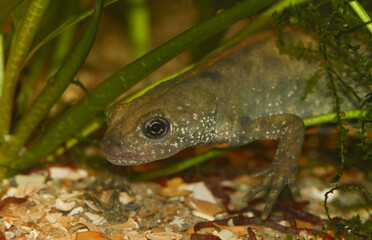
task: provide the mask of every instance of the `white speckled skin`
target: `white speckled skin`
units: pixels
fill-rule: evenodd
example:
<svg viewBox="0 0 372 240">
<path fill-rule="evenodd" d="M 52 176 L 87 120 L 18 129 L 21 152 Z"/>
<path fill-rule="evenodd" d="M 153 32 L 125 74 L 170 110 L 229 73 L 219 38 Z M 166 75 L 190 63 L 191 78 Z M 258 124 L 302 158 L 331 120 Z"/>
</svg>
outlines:
<svg viewBox="0 0 372 240">
<path fill-rule="evenodd" d="M 262 218 L 267 217 L 275 200 L 284 186 L 288 184 L 295 198 L 300 198 L 295 179 L 298 159 L 301 151 L 304 134 L 304 126 L 301 118 L 333 112 L 332 99 L 325 94 L 326 88 L 323 80 L 322 86 L 316 92 L 309 94 L 305 100 L 300 100 L 305 82 L 317 68 L 317 64 L 292 58 L 286 54 L 280 54 L 276 42 L 276 35 L 271 33 L 252 38 L 220 53 L 189 72 L 155 87 L 139 98 L 127 104 L 117 106 L 109 115 L 108 128 L 101 147 L 110 162 L 119 165 L 135 165 L 166 158 L 189 146 L 227 143 L 231 146 L 243 145 L 259 139 L 280 139 L 276 156 L 270 169 L 262 173 L 265 177 L 261 184 L 253 189 L 249 195 L 253 195 L 265 188 L 271 188 Z M 153 140 L 145 136 L 142 131 L 143 123 L 152 116 L 166 117 L 170 122 L 170 130 L 164 138 Z M 309 41 L 309 38 L 297 33 L 287 33 L 289 37 Z"/>
</svg>

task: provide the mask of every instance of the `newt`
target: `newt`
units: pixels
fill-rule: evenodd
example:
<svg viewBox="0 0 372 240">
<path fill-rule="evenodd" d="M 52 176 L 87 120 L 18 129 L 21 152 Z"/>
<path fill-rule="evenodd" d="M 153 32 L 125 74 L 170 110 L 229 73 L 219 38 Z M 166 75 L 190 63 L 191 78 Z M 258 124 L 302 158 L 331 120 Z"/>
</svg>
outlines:
<svg viewBox="0 0 372 240">
<path fill-rule="evenodd" d="M 319 67 L 319 62 L 291 57 L 288 53 L 281 53 L 278 46 L 276 33 L 266 33 L 247 39 L 211 57 L 193 69 L 170 80 L 156 86 L 131 102 L 116 106 L 108 115 L 108 128 L 102 143 L 102 151 L 110 162 L 117 165 L 137 165 L 167 158 L 188 147 L 195 146 L 228 144 L 229 147 L 245 145 L 257 140 L 268 139 L 279 139 L 276 155 L 269 168 L 257 174 L 265 178 L 249 192 L 247 196 L 253 196 L 262 190 L 269 189 L 268 197 L 262 215 L 263 220 L 267 218 L 273 205 L 284 186 L 288 185 L 295 200 L 301 199 L 298 187 L 296 183 L 297 163 L 302 149 L 305 127 L 302 119 L 309 117 L 334 112 L 334 103 L 332 97 L 327 93 L 326 78 L 319 81 L 316 91 L 311 92 L 302 100 L 301 95 L 308 79 Z M 295 41 L 315 42 L 302 33 L 284 32 L 286 37 Z M 345 109 L 356 107 L 349 101 L 342 104 Z"/>
</svg>

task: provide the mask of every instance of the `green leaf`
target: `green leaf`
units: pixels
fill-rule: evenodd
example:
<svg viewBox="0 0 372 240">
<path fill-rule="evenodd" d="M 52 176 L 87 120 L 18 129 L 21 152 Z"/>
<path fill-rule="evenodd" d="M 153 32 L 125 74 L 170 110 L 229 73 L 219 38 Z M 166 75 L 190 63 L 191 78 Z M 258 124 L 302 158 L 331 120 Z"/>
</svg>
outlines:
<svg viewBox="0 0 372 240">
<path fill-rule="evenodd" d="M 96 0 L 96 10 L 91 21 L 86 28 L 79 41 L 67 60 L 61 67 L 54 77 L 50 79 L 48 84 L 47 84 L 28 110 L 17 124 L 13 133 L 13 137 L 9 143 L 2 147 L 2 152 L 5 157 L 0 161 L 4 165 L 9 165 L 14 159 L 28 138 L 44 116 L 48 113 L 53 104 L 58 100 L 64 91 L 69 85 L 84 62 L 89 53 L 94 41 L 98 26 L 102 10 L 103 0 Z"/>
<path fill-rule="evenodd" d="M 18 80 L 22 70 L 22 66 L 21 65 L 25 57 L 28 52 L 44 14 L 51 0 L 32 0 L 29 4 L 20 24 L 12 41 L 9 54 L 7 61 L 5 70 L 1 96 L 0 113 L 1 116 L 0 121 L 0 142 L 4 141 L 3 137 L 10 133 L 13 107 L 14 96 Z"/>
</svg>

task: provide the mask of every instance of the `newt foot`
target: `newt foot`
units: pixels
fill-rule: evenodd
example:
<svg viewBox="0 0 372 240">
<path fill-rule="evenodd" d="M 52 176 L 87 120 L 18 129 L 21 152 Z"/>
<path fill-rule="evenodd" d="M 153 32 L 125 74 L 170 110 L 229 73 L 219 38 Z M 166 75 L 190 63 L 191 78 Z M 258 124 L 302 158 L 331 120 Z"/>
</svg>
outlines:
<svg viewBox="0 0 372 240">
<path fill-rule="evenodd" d="M 266 189 L 270 189 L 263 212 L 261 218 L 265 221 L 269 215 L 274 204 L 283 188 L 287 185 L 290 189 L 292 195 L 296 201 L 301 201 L 301 197 L 295 177 L 296 170 L 288 171 L 282 171 L 272 166 L 271 167 L 262 171 L 258 173 L 254 174 L 254 177 L 264 176 L 263 181 L 255 186 L 248 192 L 244 198 L 246 200 L 253 198 L 256 194 Z"/>
</svg>

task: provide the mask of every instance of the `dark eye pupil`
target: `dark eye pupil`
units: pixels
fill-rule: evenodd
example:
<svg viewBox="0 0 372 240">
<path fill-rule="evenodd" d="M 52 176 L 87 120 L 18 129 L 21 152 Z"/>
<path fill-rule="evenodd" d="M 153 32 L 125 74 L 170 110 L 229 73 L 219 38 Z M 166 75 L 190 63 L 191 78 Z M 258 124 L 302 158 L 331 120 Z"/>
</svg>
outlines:
<svg viewBox="0 0 372 240">
<path fill-rule="evenodd" d="M 144 122 L 143 131 L 144 135 L 152 139 L 158 139 L 163 137 L 167 134 L 169 127 L 169 122 L 166 118 L 160 117 L 154 117 Z"/>
<path fill-rule="evenodd" d="M 160 123 L 155 123 L 151 125 L 151 131 L 155 133 L 156 133 L 162 130 L 162 127 Z"/>
</svg>

